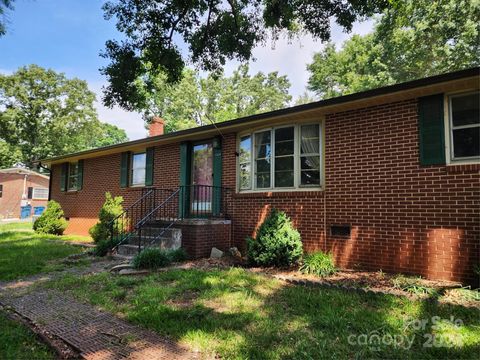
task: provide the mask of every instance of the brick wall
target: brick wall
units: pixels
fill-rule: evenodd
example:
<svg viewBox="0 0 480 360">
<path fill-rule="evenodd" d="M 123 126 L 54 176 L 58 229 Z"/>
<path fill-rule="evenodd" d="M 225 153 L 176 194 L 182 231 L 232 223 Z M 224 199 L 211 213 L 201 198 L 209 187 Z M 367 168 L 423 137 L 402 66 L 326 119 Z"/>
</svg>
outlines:
<svg viewBox="0 0 480 360">
<path fill-rule="evenodd" d="M 473 281 L 473 265 L 478 264 L 480 255 L 480 165 L 424 166 L 419 166 L 417 100 L 409 100 L 395 103 L 327 115 L 325 122 L 325 191 L 280 192 L 245 194 L 234 194 L 230 206 L 233 231 L 232 244 L 245 250 L 245 236 L 251 236 L 272 207 L 285 210 L 301 233 L 306 251 L 325 249 L 334 252 L 338 264 L 343 267 L 421 274 L 429 278 Z M 73 195 L 59 193 L 59 169 L 54 169 L 52 198 L 60 201 L 68 216 L 95 219 L 106 191 L 124 196 L 128 205 L 138 194 L 135 190 L 119 188 L 120 154 L 94 159 L 86 159 L 84 166 L 84 189 Z M 155 187 L 177 187 L 179 177 L 179 144 L 156 147 L 155 154 Z M 223 134 L 223 186 L 235 188 L 236 168 L 236 134 Z M 351 235 L 347 237 L 330 236 L 330 225 L 351 225 Z M 197 241 L 206 241 L 205 237 L 197 235 Z"/>
<path fill-rule="evenodd" d="M 24 189 L 24 174 L 8 173 L 0 173 L 0 184 L 3 185 L 3 191 L 2 196 L 0 199 L 0 218 L 19 218 L 21 210 L 21 202 Z M 35 175 L 27 175 L 26 188 L 30 187 L 37 188 L 43 188 L 48 189 L 49 185 L 49 180 L 50 179 Z M 47 207 L 47 200 L 29 199 L 25 199 L 32 208 L 32 216 L 34 207 L 42 206 Z"/>
</svg>

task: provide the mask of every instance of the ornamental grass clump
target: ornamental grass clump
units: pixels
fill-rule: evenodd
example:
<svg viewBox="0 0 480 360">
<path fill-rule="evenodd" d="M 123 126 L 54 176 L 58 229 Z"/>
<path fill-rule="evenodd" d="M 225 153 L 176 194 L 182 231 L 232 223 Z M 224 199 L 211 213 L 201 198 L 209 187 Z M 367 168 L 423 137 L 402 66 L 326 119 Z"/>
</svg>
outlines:
<svg viewBox="0 0 480 360">
<path fill-rule="evenodd" d="M 187 259 L 187 255 L 184 249 L 180 248 L 175 250 L 163 250 L 159 248 L 148 248 L 143 250 L 134 257 L 133 262 L 133 266 L 138 269 L 156 269 L 164 267 L 169 265 L 173 262 L 178 262 L 183 261 Z"/>
<path fill-rule="evenodd" d="M 304 256 L 302 264 L 299 269 L 302 273 L 306 274 L 310 274 L 322 277 L 325 277 L 333 274 L 337 271 L 334 260 L 333 254 L 329 253 L 325 253 L 321 251 L 311 253 Z"/>
<path fill-rule="evenodd" d="M 53 200 L 50 200 L 47 205 L 47 208 L 40 217 L 36 219 L 33 225 L 33 230 L 38 233 L 43 234 L 62 235 L 66 228 L 68 224 L 67 220 L 64 217 L 64 213 L 59 203 Z"/>
<path fill-rule="evenodd" d="M 257 231 L 255 238 L 247 238 L 247 254 L 249 262 L 254 265 L 263 266 L 276 266 L 280 267 L 291 266 L 297 263 L 301 258 L 303 251 L 300 233 L 294 228 L 290 219 L 285 212 L 276 209 L 272 209 L 270 213 Z"/>
</svg>

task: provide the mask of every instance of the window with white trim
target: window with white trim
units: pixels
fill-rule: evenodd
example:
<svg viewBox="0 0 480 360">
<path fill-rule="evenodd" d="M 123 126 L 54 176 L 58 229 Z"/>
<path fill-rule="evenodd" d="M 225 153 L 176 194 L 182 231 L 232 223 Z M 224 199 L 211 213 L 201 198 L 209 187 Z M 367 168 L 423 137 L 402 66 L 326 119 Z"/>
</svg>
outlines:
<svg viewBox="0 0 480 360">
<path fill-rule="evenodd" d="M 78 182 L 78 162 L 74 162 L 76 163 L 70 163 L 68 167 L 68 173 L 67 190 L 70 191 L 75 191 L 77 190 Z"/>
<path fill-rule="evenodd" d="M 239 188 L 240 191 L 257 190 L 315 188 L 319 188 L 321 184 L 321 127 L 319 123 L 313 124 L 304 124 L 281 126 L 262 130 L 240 136 L 239 141 L 238 167 L 237 171 Z"/>
<path fill-rule="evenodd" d="M 146 151 L 141 153 L 136 153 L 132 154 L 131 166 L 130 181 L 130 186 L 141 186 L 145 185 L 146 173 Z"/>
<path fill-rule="evenodd" d="M 480 159 L 480 116 L 479 107 L 480 101 L 479 92 L 465 94 L 453 95 L 449 97 L 449 114 L 450 156 L 453 161 L 461 160 Z"/>
<path fill-rule="evenodd" d="M 34 199 L 43 200 L 48 200 L 48 188 L 33 188 L 32 198 Z"/>
</svg>

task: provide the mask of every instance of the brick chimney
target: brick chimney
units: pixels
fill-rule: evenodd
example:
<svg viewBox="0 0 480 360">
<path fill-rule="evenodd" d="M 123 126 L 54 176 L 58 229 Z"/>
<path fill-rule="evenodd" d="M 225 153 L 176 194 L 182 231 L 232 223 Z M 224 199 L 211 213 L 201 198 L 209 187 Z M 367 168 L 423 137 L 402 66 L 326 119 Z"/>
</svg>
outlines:
<svg viewBox="0 0 480 360">
<path fill-rule="evenodd" d="M 165 134 L 164 133 L 164 123 L 165 123 L 163 119 L 159 117 L 155 116 L 152 120 L 149 126 L 149 137 L 161 135 Z"/>
</svg>

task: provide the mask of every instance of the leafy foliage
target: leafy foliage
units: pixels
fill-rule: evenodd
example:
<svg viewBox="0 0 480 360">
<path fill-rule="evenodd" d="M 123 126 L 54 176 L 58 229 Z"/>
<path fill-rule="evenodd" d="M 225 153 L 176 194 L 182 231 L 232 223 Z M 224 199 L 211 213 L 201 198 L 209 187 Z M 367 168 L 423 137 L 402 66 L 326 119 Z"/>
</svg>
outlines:
<svg viewBox="0 0 480 360">
<path fill-rule="evenodd" d="M 135 268 L 142 269 L 155 269 L 167 266 L 173 262 L 177 262 L 182 261 L 186 259 L 186 254 L 184 250 L 180 248 L 176 250 L 163 250 L 159 248 L 147 248 L 142 251 L 135 256 L 133 260 L 133 264 Z"/>
<path fill-rule="evenodd" d="M 397 275 L 392 281 L 394 287 L 401 290 L 417 295 L 438 295 L 438 291 L 436 289 L 422 285 L 419 278 L 412 277 L 408 277 L 401 275 Z"/>
<path fill-rule="evenodd" d="M 375 24 L 373 32 L 364 36 L 355 35 L 344 43 L 342 49 L 336 51 L 334 44 L 329 44 L 320 52 L 314 55 L 313 62 L 307 67 L 311 74 L 309 81 L 309 89 L 317 93 L 320 98 L 327 98 L 360 91 L 475 66 L 480 65 L 480 42 L 478 41 L 480 33 L 480 3 L 476 0 L 441 0 L 437 1 L 421 0 L 396 1 L 392 7 L 387 8 Z"/>
<path fill-rule="evenodd" d="M 13 8 L 13 4 L 14 0 L 0 0 L 0 21 L 1 19 L 0 23 L 0 37 L 6 34 L 6 28 L 5 21 L 2 20 L 5 18 L 5 10 L 12 10 Z"/>
<path fill-rule="evenodd" d="M 119 129 L 111 125 L 103 124 L 97 119 L 97 114 L 94 106 L 95 94 L 89 90 L 86 82 L 78 79 L 67 79 L 63 73 L 57 73 L 52 70 L 42 68 L 36 65 L 30 65 L 19 69 L 11 75 L 0 75 L 0 141 L 2 148 L 7 146 L 12 152 L 12 156 L 1 157 L 2 163 L 18 162 L 19 153 L 21 162 L 30 167 L 35 161 L 51 156 L 64 154 L 113 143 L 126 140 L 126 135 Z"/>
<path fill-rule="evenodd" d="M 110 192 L 106 192 L 105 197 L 106 199 L 99 212 L 99 222 L 94 225 L 89 231 L 90 236 L 92 237 L 95 243 L 99 243 L 103 242 L 102 245 L 103 246 L 107 245 L 104 243 L 107 239 L 109 242 L 112 237 L 112 229 L 110 225 L 112 221 L 120 215 L 123 211 L 123 197 L 119 196 L 113 198 Z M 125 224 L 119 223 L 114 225 L 113 231 L 113 235 L 119 234 L 123 230 L 122 226 Z"/>
<path fill-rule="evenodd" d="M 303 273 L 316 275 L 321 277 L 328 276 L 335 273 L 337 270 L 335 266 L 335 262 L 332 253 L 317 252 L 311 253 L 304 256 L 302 266 L 301 264 L 300 271 Z"/>
<path fill-rule="evenodd" d="M 285 212 L 273 208 L 270 213 L 257 231 L 255 239 L 247 238 L 247 255 L 250 262 L 257 265 L 264 266 L 290 266 L 299 261 L 302 255 L 303 251 L 301 239 L 299 232 L 295 229 Z"/>
<path fill-rule="evenodd" d="M 203 79 L 198 72 L 191 70 L 185 70 L 181 81 L 176 84 L 169 84 L 164 74 L 157 75 L 153 80 L 154 84 L 153 91 L 149 90 L 144 81 L 137 81 L 139 92 L 143 99 L 139 109 L 143 112 L 147 120 L 154 115 L 160 115 L 166 122 L 166 132 L 191 128 L 197 126 L 218 122 L 278 109 L 287 106 L 291 98 L 288 92 L 290 84 L 286 76 L 279 76 L 277 72 L 266 74 L 259 72 L 251 77 L 248 65 L 241 65 L 230 78 L 221 74 L 210 75 Z"/>
<path fill-rule="evenodd" d="M 117 104 L 129 110 L 133 110 L 141 99 L 134 83 L 148 74 L 156 75 L 164 71 L 168 82 L 177 82 L 181 77 L 187 56 L 200 69 L 208 71 L 217 71 L 229 60 L 235 59 L 241 62 L 247 62 L 252 56 L 253 48 L 266 42 L 269 29 L 275 40 L 283 30 L 292 36 L 302 31 L 322 40 L 329 40 L 331 18 L 335 18 L 337 23 L 345 29 L 350 30 L 354 21 L 374 13 L 388 6 L 388 0 L 357 1 L 327 0 L 318 0 L 314 2 L 303 0 L 279 1 L 275 0 L 205 1 L 180 1 L 118 0 L 107 2 L 103 7 L 107 21 L 115 17 L 117 28 L 125 36 L 122 42 L 111 40 L 107 41 L 103 56 L 111 61 L 102 71 L 107 78 L 109 84 L 105 90 L 104 102 L 108 107 Z M 146 82 L 147 92 L 151 92 L 154 83 Z M 181 49 L 187 49 L 183 55 Z"/>
<path fill-rule="evenodd" d="M 68 224 L 64 217 L 64 213 L 59 203 L 51 199 L 48 203 L 47 208 L 40 217 L 36 219 L 33 225 L 33 230 L 38 233 L 45 234 L 62 235 Z"/>
</svg>

